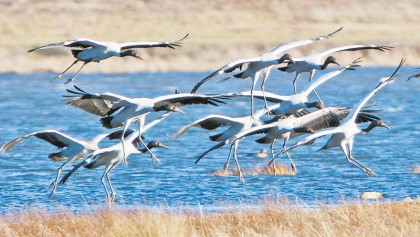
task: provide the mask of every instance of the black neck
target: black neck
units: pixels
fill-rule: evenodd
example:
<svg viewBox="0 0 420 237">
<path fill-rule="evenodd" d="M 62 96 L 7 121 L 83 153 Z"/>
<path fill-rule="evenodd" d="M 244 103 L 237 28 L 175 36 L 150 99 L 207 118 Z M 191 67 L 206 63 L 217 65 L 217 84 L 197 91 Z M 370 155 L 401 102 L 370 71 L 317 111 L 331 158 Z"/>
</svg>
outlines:
<svg viewBox="0 0 420 237">
<path fill-rule="evenodd" d="M 369 132 L 374 128 L 377 126 L 372 122 L 373 123 L 369 123 L 371 124 L 366 128 L 361 130 L 365 133 L 368 133 Z"/>
<path fill-rule="evenodd" d="M 321 70 L 323 70 L 327 67 L 329 63 L 326 61 L 325 60 L 324 65 L 323 63 L 320 67 Z"/>
<path fill-rule="evenodd" d="M 141 148 L 143 149 L 138 149 L 141 153 L 145 153 L 148 152 L 147 148 Z"/>
</svg>

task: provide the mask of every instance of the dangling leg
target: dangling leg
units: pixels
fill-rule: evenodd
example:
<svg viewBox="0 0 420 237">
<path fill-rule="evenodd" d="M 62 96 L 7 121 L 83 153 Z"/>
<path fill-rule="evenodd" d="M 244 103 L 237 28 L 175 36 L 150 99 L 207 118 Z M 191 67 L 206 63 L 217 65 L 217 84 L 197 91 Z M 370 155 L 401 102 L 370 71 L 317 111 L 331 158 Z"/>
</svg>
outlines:
<svg viewBox="0 0 420 237">
<path fill-rule="evenodd" d="M 107 187 L 106 188 L 105 177 L 106 177 L 109 170 L 111 166 L 107 166 L 104 173 L 101 178 L 102 183 L 106 193 L 107 201 L 111 200 L 110 199 L 110 197 Z"/>
<path fill-rule="evenodd" d="M 125 133 L 130 125 L 132 121 L 132 119 L 130 119 L 126 121 L 124 125 L 123 131 L 120 139 L 122 145 L 123 153 L 123 161 L 126 166 L 127 166 L 128 163 L 126 158 L 125 145 L 124 141 L 125 135 Z"/>
<path fill-rule="evenodd" d="M 224 172 L 228 169 L 230 162 L 230 158 L 232 153 L 233 147 L 233 145 L 231 145 L 227 161 L 224 166 L 223 173 L 226 173 Z"/>
<path fill-rule="evenodd" d="M 294 93 L 297 94 L 297 90 L 296 83 L 297 78 L 300 76 L 300 73 L 296 73 L 296 75 L 293 81 L 293 83 Z"/>
<path fill-rule="evenodd" d="M 353 161 L 354 162 L 356 163 L 363 168 L 362 170 L 367 174 L 365 175 L 372 176 L 376 176 L 376 174 L 370 169 L 355 159 L 354 158 L 352 155 L 352 151 L 354 140 L 352 140 L 348 145 L 349 152 L 349 156 Z"/>
<path fill-rule="evenodd" d="M 367 172 L 367 168 L 362 165 L 358 162 L 352 158 L 350 153 L 349 146 L 346 144 L 342 143 L 341 146 L 341 148 L 346 156 L 348 162 L 352 164 L 363 171 L 367 174 L 370 172 L 368 170 Z M 374 172 L 370 171 L 371 172 L 373 173 Z"/>
<path fill-rule="evenodd" d="M 53 80 L 56 80 L 61 78 L 70 68 L 76 64 L 79 60 L 75 60 L 71 65 L 60 74 L 53 78 Z"/>
<path fill-rule="evenodd" d="M 270 148 L 272 158 L 268 165 L 269 167 L 272 163 L 273 171 L 274 176 L 276 176 L 276 170 L 275 159 L 276 157 L 274 155 L 274 146 L 277 141 L 277 139 L 276 139 L 271 143 Z"/>
<path fill-rule="evenodd" d="M 109 175 L 110 170 L 113 170 L 111 169 L 115 167 L 116 166 L 112 166 L 106 173 L 106 177 L 110 188 L 111 193 L 110 194 L 110 201 L 113 202 L 114 202 L 115 198 L 115 192 L 112 185 Z"/>
<path fill-rule="evenodd" d="M 263 95 L 265 106 L 266 111 L 267 109 L 267 114 L 269 115 L 271 114 L 269 110 L 268 111 L 268 106 L 267 101 L 265 95 L 265 84 L 266 80 L 268 77 L 270 73 L 270 71 L 267 72 L 262 74 L 263 80 L 261 85 L 261 89 L 263 93 Z"/>
<path fill-rule="evenodd" d="M 72 77 L 68 79 L 65 83 L 66 84 L 74 80 L 75 78 L 86 64 L 90 62 L 84 62 L 84 63 L 81 67 Z"/>
<path fill-rule="evenodd" d="M 323 105 L 324 103 L 323 102 L 316 91 L 317 90 L 313 90 L 313 92 L 318 99 L 320 103 L 321 102 Z"/>
<path fill-rule="evenodd" d="M 288 152 L 286 152 L 287 155 L 289 160 L 291 163 L 292 172 L 295 173 L 296 173 L 296 167 Z M 290 135 L 288 136 L 284 139 L 283 148 L 284 151 L 286 148 L 286 144 L 290 137 Z"/>
<path fill-rule="evenodd" d="M 141 137 L 143 126 L 144 126 L 145 118 L 140 118 L 138 122 L 139 126 L 139 140 L 141 144 L 145 147 L 150 154 L 152 159 L 155 163 L 160 163 L 159 159 L 154 155 L 144 142 L 142 138 Z"/>
<path fill-rule="evenodd" d="M 242 172 L 238 161 L 237 154 L 237 149 L 239 142 L 240 141 L 236 140 L 233 145 L 234 145 L 234 157 L 238 170 L 240 180 L 243 184 L 244 182 L 245 184 Z"/>
<path fill-rule="evenodd" d="M 53 189 L 51 193 L 50 194 L 49 198 L 53 198 L 51 197 L 55 194 L 58 182 L 59 177 L 61 174 L 65 166 L 73 161 L 74 161 L 74 156 L 72 159 L 68 159 L 64 164 L 60 166 L 57 170 L 55 181 L 50 184 L 49 188 L 51 188 Z"/>
<path fill-rule="evenodd" d="M 255 117 L 254 116 L 254 89 L 259 76 L 260 75 L 256 74 L 253 79 L 252 83 L 251 94 L 251 116 L 255 124 L 256 122 L 257 124 L 257 121 Z"/>
<path fill-rule="evenodd" d="M 316 71 L 317 70 L 313 69 L 310 71 L 309 82 L 311 82 L 313 78 Z M 314 88 L 313 92 L 319 101 L 319 102 L 323 103 L 323 102 L 319 96 L 315 89 Z"/>
</svg>

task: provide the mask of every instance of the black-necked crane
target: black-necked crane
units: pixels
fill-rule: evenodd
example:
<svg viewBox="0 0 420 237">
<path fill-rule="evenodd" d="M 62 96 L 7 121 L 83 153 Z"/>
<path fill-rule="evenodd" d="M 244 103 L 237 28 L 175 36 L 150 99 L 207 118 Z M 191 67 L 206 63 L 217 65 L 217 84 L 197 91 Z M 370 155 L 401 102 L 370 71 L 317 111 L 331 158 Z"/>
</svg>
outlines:
<svg viewBox="0 0 420 237">
<path fill-rule="evenodd" d="M 114 128 L 124 126 L 123 131 L 127 130 L 131 123 L 137 121 L 138 123 L 139 138 L 142 145 L 148 148 L 141 138 L 146 117 L 150 112 L 168 111 L 185 113 L 177 107 L 194 104 L 208 104 L 218 106 L 218 103 L 225 103 L 219 99 L 223 99 L 223 97 L 216 95 L 207 95 L 184 93 L 173 94 L 151 98 L 131 98 L 111 93 L 96 93 L 94 94 L 88 93 L 75 86 L 77 91 L 66 89 L 72 95 L 65 95 L 71 99 L 65 101 L 66 104 L 93 114 L 102 117 L 101 120 L 102 125 L 107 128 Z M 158 163 L 158 159 L 150 152 L 154 161 Z"/>
<path fill-rule="evenodd" d="M 144 148 L 138 150 L 137 145 L 140 143 L 138 130 L 123 141 L 124 145 L 120 143 L 118 143 L 109 147 L 96 150 L 88 155 L 78 164 L 70 171 L 60 180 L 60 184 L 64 184 L 69 177 L 77 170 L 81 167 L 84 167 L 90 169 L 94 169 L 101 166 L 105 166 L 105 170 L 101 178 L 101 180 L 107 196 L 107 200 L 113 201 L 115 198 L 115 193 L 113 189 L 111 181 L 109 177 L 109 172 L 118 165 L 122 162 L 129 156 L 133 154 L 142 154 L 147 152 L 156 147 L 163 148 L 168 148 L 161 143 L 157 141 L 152 141 L 147 144 Z M 168 116 L 170 112 L 167 112 L 161 116 L 157 119 L 149 123 L 144 126 L 144 132 L 148 129 L 158 123 L 164 119 Z M 109 193 L 105 182 L 105 178 L 107 179 L 111 192 Z"/>
<path fill-rule="evenodd" d="M 170 137 L 174 139 L 177 138 L 186 132 L 191 128 L 195 127 L 209 130 L 213 130 L 222 127 L 229 126 L 226 130 L 220 133 L 213 135 L 209 137 L 211 141 L 224 141 L 231 138 L 240 133 L 249 129 L 254 125 L 256 120 L 261 124 L 260 118 L 265 114 L 266 109 L 259 109 L 254 115 L 253 119 L 251 115 L 245 116 L 236 116 L 236 117 L 224 115 L 214 114 L 209 115 L 197 120 L 174 131 L 169 134 Z M 232 146 L 227 160 L 224 166 L 224 173 L 229 165 L 232 150 Z M 268 107 L 269 110 L 273 110 L 279 106 L 279 104 L 276 104 Z M 240 169 L 239 164 L 237 160 L 235 160 L 239 171 Z M 236 142 L 239 143 L 239 140 Z"/>
<path fill-rule="evenodd" d="M 291 138 L 302 135 L 305 133 L 312 133 L 317 130 L 330 127 L 335 127 L 340 124 L 340 120 L 350 113 L 351 108 L 335 107 L 328 107 L 313 112 L 303 111 L 298 116 L 292 115 L 286 118 L 280 119 L 271 123 L 255 126 L 217 144 L 199 156 L 196 160 L 196 164 L 206 155 L 210 152 L 221 147 L 228 144 L 232 144 L 229 156 L 231 155 L 233 148 L 233 156 L 237 162 L 237 156 L 236 154 L 239 141 L 246 137 L 258 134 L 267 134 L 263 137 L 255 141 L 264 144 L 271 144 L 270 148 L 272 157 L 273 167 L 275 167 L 274 158 L 274 146 L 277 141 L 283 139 L 283 148 L 285 148 L 287 141 Z M 376 113 L 378 110 L 364 109 L 359 114 L 356 121 L 358 123 L 367 122 L 380 119 L 370 113 Z M 296 168 L 293 161 L 287 152 L 288 159 L 290 160 L 293 172 L 296 172 Z M 243 183 L 243 176 L 238 165 L 240 179 Z"/>
<path fill-rule="evenodd" d="M 122 132 L 121 130 L 109 133 L 100 134 L 91 140 L 78 139 L 74 137 L 59 131 L 55 130 L 40 130 L 42 131 L 37 131 L 12 140 L 3 145 L 0 149 L 2 152 L 6 153 L 17 144 L 33 136 L 46 141 L 60 149 L 65 148 L 59 152 L 49 154 L 48 158 L 55 162 L 64 162 L 57 170 L 56 176 L 54 181 L 50 184 L 50 188 L 52 188 L 52 192 L 50 194 L 50 198 L 55 194 L 59 177 L 61 174 L 65 166 L 74 161 L 79 160 L 83 158 L 88 154 L 98 149 L 99 149 L 98 143 L 105 138 L 113 139 L 117 137 L 120 138 Z M 127 134 L 128 135 L 134 131 L 130 130 Z"/>
<path fill-rule="evenodd" d="M 54 78 L 55 79 L 59 79 L 72 67 L 78 62 L 82 60 L 83 64 L 75 74 L 64 83 L 72 82 L 85 65 L 91 62 L 99 62 L 111 57 L 124 57 L 129 56 L 142 59 L 133 48 L 141 48 L 162 47 L 174 49 L 175 47 L 179 46 L 188 38 L 188 34 L 183 37 L 183 38 L 173 42 L 127 42 L 123 43 L 109 42 L 97 41 L 85 38 L 79 38 L 67 41 L 49 44 L 29 50 L 28 52 L 33 52 L 33 51 L 59 47 L 70 47 L 73 55 L 76 59 L 68 68 Z"/>
<path fill-rule="evenodd" d="M 405 61 L 403 58 L 399 65 L 390 77 L 386 77 L 381 79 L 379 84 L 370 92 L 357 103 L 353 107 L 351 113 L 348 114 L 340 126 L 330 129 L 323 130 L 309 136 L 282 151 L 284 153 L 301 145 L 310 144 L 314 142 L 318 138 L 328 135 L 330 135 L 329 139 L 321 149 L 324 150 L 336 147 L 340 147 L 346 157 L 348 162 L 365 172 L 366 175 L 376 175 L 373 171 L 359 162 L 353 157 L 352 152 L 354 141 L 354 136 L 361 133 L 367 133 L 377 126 L 381 127 L 390 128 L 380 119 L 373 120 L 367 128 L 362 129 L 356 124 L 356 119 L 363 106 L 382 88 L 392 82 L 396 78 L 398 70 L 402 67 Z"/>
<path fill-rule="evenodd" d="M 269 101 L 269 102 L 280 103 L 280 106 L 270 113 L 278 115 L 282 115 L 287 116 L 294 113 L 298 110 L 304 108 L 316 108 L 320 109 L 324 107 L 324 103 L 321 101 L 312 102 L 308 102 L 309 95 L 313 91 L 318 87 L 329 80 L 337 76 L 343 72 L 349 70 L 355 70 L 355 68 L 360 66 L 356 64 L 361 61 L 357 58 L 353 63 L 347 66 L 343 67 L 338 70 L 327 73 L 313 80 L 299 93 L 286 96 L 278 95 L 274 93 L 259 91 L 254 91 L 254 97 L 259 99 L 263 99 Z M 242 96 L 252 96 L 250 91 L 243 92 L 237 92 L 225 94 L 225 96 L 229 97 Z"/>
<path fill-rule="evenodd" d="M 290 49 L 306 45 L 322 40 L 327 39 L 331 37 L 336 33 L 342 29 L 342 27 L 334 32 L 326 35 L 315 37 L 311 39 L 291 42 L 275 47 L 268 52 L 260 56 L 252 58 L 244 59 L 240 59 L 229 63 L 212 73 L 208 76 L 195 85 L 191 92 L 191 93 L 195 93 L 202 84 L 222 74 L 233 72 L 234 70 L 239 69 L 241 70 L 243 66 L 247 66 L 247 68 L 231 77 L 242 79 L 246 79 L 251 78 L 252 82 L 251 93 L 251 116 L 254 112 L 254 107 L 253 92 L 256 84 L 260 76 L 264 78 L 261 87 L 263 92 L 265 82 L 269 75 L 272 67 L 276 65 L 280 64 L 284 62 L 292 62 L 290 54 L 285 54 L 280 57 L 277 56 Z"/>
<path fill-rule="evenodd" d="M 293 81 L 294 92 L 297 93 L 296 85 L 296 81 L 300 74 L 304 72 L 310 72 L 309 81 L 311 81 L 314 75 L 316 70 L 324 70 L 329 64 L 333 64 L 340 65 L 334 56 L 329 56 L 322 62 L 323 58 L 330 54 L 338 52 L 347 51 L 354 51 L 371 49 L 378 50 L 383 52 L 394 48 L 390 46 L 372 45 L 346 45 L 348 46 L 343 46 L 331 48 L 320 53 L 310 55 L 300 58 L 293 58 L 292 62 L 287 65 L 288 66 L 278 68 L 278 70 L 286 72 L 291 73 L 295 72 L 295 77 Z M 319 98 L 315 91 L 314 90 L 315 95 Z"/>
<path fill-rule="evenodd" d="M 297 132 L 314 132 L 310 129 L 305 127 L 300 128 L 290 127 L 286 127 L 285 121 L 290 121 L 293 119 L 283 119 L 276 122 L 269 124 L 258 125 L 246 130 L 239 133 L 225 140 L 220 142 L 216 145 L 209 149 L 198 157 L 195 162 L 196 164 L 206 155 L 213 150 L 217 149 L 223 146 L 231 143 L 231 146 L 228 158 L 229 161 L 233 149 L 233 156 L 237 166 L 240 180 L 242 182 L 244 182 L 243 176 L 241 170 L 238 160 L 237 155 L 237 151 L 239 143 L 243 138 L 254 134 L 261 133 L 267 133 L 271 127 L 272 129 L 279 128 L 281 129 L 278 131 L 279 137 L 286 133 Z M 270 148 L 272 152 L 275 142 L 273 142 Z M 281 120 L 283 124 L 278 126 L 277 125 Z M 262 143 L 267 143 L 262 141 L 257 140 L 257 142 Z M 227 167 L 228 163 L 225 164 L 225 170 Z"/>
</svg>

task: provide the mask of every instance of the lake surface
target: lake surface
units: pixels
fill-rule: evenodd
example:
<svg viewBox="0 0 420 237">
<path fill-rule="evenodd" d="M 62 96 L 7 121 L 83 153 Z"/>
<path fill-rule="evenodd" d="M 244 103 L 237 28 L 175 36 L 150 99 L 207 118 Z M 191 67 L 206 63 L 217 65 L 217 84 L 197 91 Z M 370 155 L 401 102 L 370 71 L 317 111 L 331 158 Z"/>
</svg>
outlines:
<svg viewBox="0 0 420 237">
<path fill-rule="evenodd" d="M 293 202 L 311 205 L 317 203 L 339 203 L 344 200 L 356 201 L 363 191 L 379 191 L 385 195 L 386 200 L 401 200 L 408 197 L 417 198 L 420 192 L 420 175 L 411 173 L 410 168 L 420 164 L 420 127 L 419 96 L 420 80 L 406 81 L 406 76 L 413 68 L 407 67 L 399 79 L 376 94 L 371 101 L 378 101 L 376 108 L 384 110 L 378 114 L 392 129 L 377 128 L 368 134 L 356 136 L 353 156 L 374 171 L 378 176 L 369 177 L 348 162 L 340 149 L 315 152 L 325 144 L 326 138 L 318 139 L 313 145 L 300 147 L 290 152 L 299 172 L 294 176 L 275 176 L 261 175 L 245 176 L 246 183 L 242 184 L 237 176 L 220 177 L 212 175 L 212 171 L 222 169 L 229 151 L 228 145 L 210 153 L 195 166 L 194 161 L 196 157 L 217 143 L 209 141 L 208 136 L 221 131 L 210 131 L 194 128 L 176 140 L 170 141 L 166 134 L 210 113 L 233 115 L 247 115 L 250 111 L 248 98 L 227 100 L 227 104 L 217 107 L 206 105 L 195 105 L 182 107 L 186 114 L 174 113 L 144 134 L 147 140 L 157 139 L 170 148 L 154 150 L 162 164 L 154 164 L 148 154 L 130 156 L 128 166 L 120 165 L 110 173 L 116 193 L 116 206 L 178 209 L 199 207 L 208 210 L 219 210 L 227 206 L 238 206 L 268 198 L 287 198 Z M 50 200 L 48 187 L 55 177 L 56 170 L 61 164 L 48 160 L 48 153 L 58 152 L 57 148 L 42 140 L 33 137 L 17 145 L 7 154 L 0 154 L 0 213 L 24 210 L 28 208 L 41 208 L 51 211 L 64 209 L 79 212 L 91 211 L 106 206 L 105 195 L 100 178 L 104 171 L 103 167 L 94 170 L 80 169 L 65 184 L 58 187 L 56 195 Z M 72 88 L 72 85 L 63 85 L 64 80 L 50 81 L 57 74 L 0 74 L 1 91 L 0 96 L 0 144 L 34 131 L 46 129 L 56 129 L 78 138 L 90 139 L 108 130 L 101 127 L 98 117 L 68 106 L 62 103 L 66 88 Z M 112 92 L 133 97 L 153 97 L 174 93 L 174 91 L 189 92 L 196 82 L 207 76 L 209 72 L 181 73 L 180 72 L 160 73 L 106 74 L 81 74 L 74 83 L 88 92 Z M 317 91 L 327 105 L 351 106 L 376 86 L 380 77 L 389 76 L 393 71 L 394 67 L 364 68 L 352 72 L 346 72 L 324 84 Z M 253 141 L 263 135 L 256 135 L 242 140 L 238 153 L 242 169 L 264 166 L 267 160 L 254 158 L 250 155 L 270 146 L 258 144 Z M 198 93 L 219 93 L 250 90 L 251 81 L 233 79 L 225 82 L 214 80 L 204 84 Z M 267 83 L 268 91 L 286 95 L 293 91 L 292 82 L 293 76 L 274 71 Z M 302 75 L 297 84 L 300 89 L 306 83 L 308 75 Z M 277 161 L 289 165 L 288 160 L 282 155 Z M 113 144 L 109 141 L 102 143 L 104 147 Z M 148 122 L 159 115 L 148 116 Z M 264 105 L 259 101 L 257 107 Z"/>
</svg>

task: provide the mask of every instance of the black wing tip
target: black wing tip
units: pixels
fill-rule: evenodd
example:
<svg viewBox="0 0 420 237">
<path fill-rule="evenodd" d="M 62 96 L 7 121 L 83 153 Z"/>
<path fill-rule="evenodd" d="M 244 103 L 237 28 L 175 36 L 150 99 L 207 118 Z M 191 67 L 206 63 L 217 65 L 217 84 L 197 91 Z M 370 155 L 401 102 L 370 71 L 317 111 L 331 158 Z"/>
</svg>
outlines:
<svg viewBox="0 0 420 237">
<path fill-rule="evenodd" d="M 381 81 L 376 88 L 377 88 L 383 84 L 386 83 L 393 81 L 395 78 L 399 76 L 399 74 L 397 74 L 400 69 L 405 66 L 406 60 L 405 58 L 402 58 L 399 64 L 391 76 L 390 76 L 385 80 Z"/>
<path fill-rule="evenodd" d="M 355 59 L 352 63 L 344 68 L 344 70 L 354 70 L 352 71 L 357 70 L 355 69 L 361 67 L 362 66 L 357 63 L 361 63 L 363 61 L 362 58 L 363 57 L 358 57 L 360 58 Z"/>
<path fill-rule="evenodd" d="M 194 161 L 195 165 L 199 164 L 198 163 L 204 156 L 203 155 L 199 157 Z"/>
<path fill-rule="evenodd" d="M 197 90 L 198 90 L 202 83 L 199 83 L 195 85 L 193 89 L 192 89 L 190 93 L 193 94 L 195 94 Z"/>
<path fill-rule="evenodd" d="M 330 37 L 334 37 L 335 34 L 343 29 L 343 27 L 340 27 L 340 28 L 333 32 L 326 35 L 318 36 L 311 39 L 312 40 L 316 41 L 324 39 L 329 39 Z"/>
<path fill-rule="evenodd" d="M 380 46 L 376 48 L 378 50 L 382 52 L 385 52 L 393 49 L 396 47 L 385 45 L 384 46 Z"/>
<path fill-rule="evenodd" d="M 189 33 L 187 33 L 184 37 L 180 39 L 170 43 L 166 45 L 168 47 L 172 49 L 175 49 L 175 47 L 181 47 L 183 42 L 184 41 L 188 39 L 189 35 Z"/>
<path fill-rule="evenodd" d="M 329 37 L 334 37 L 334 34 L 342 30 L 343 28 L 343 26 L 340 27 L 340 28 L 333 32 L 327 35 Z"/>
</svg>

